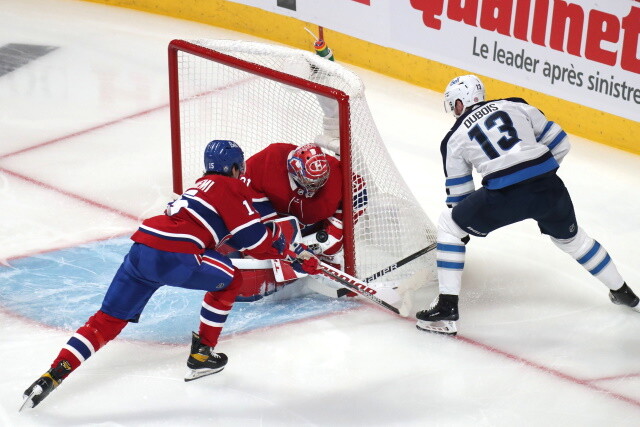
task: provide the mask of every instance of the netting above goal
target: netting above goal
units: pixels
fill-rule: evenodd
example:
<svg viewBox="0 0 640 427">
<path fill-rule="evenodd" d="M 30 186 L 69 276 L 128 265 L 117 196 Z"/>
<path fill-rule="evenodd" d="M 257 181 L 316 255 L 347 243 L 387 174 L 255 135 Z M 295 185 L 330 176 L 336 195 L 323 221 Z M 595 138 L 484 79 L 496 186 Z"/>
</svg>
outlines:
<svg viewBox="0 0 640 427">
<path fill-rule="evenodd" d="M 169 48 L 174 191 L 179 194 L 183 189 L 183 183 L 190 184 L 202 174 L 202 153 L 207 143 L 214 139 L 229 139 L 238 142 L 247 158 L 272 143 L 283 142 L 301 145 L 311 142 L 327 131 L 327 119 L 335 119 L 339 124 L 339 147 L 325 152 L 340 158 L 343 166 L 343 191 L 345 271 L 362 279 L 368 278 L 383 269 L 388 270 L 376 280 L 393 284 L 422 270 L 433 271 L 433 251 L 399 268 L 393 264 L 436 242 L 434 227 L 404 181 L 389 155 L 377 129 L 365 97 L 363 84 L 358 76 L 341 65 L 305 51 L 262 43 L 230 40 L 173 40 Z M 366 184 L 366 208 L 363 215 L 356 214 L 364 200 L 354 200 L 354 188 L 357 193 Z"/>
</svg>

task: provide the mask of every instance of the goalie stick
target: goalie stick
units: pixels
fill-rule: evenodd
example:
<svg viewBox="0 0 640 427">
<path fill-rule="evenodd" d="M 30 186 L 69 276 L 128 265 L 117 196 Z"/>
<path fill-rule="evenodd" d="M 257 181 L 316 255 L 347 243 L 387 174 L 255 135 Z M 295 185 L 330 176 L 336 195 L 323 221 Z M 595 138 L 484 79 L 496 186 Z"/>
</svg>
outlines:
<svg viewBox="0 0 640 427">
<path fill-rule="evenodd" d="M 427 253 L 436 248 L 436 243 L 433 243 L 428 246 L 384 268 L 366 278 L 362 280 L 364 283 L 368 283 L 378 278 L 383 276 L 388 273 L 395 270 L 413 260 Z"/>
<path fill-rule="evenodd" d="M 346 287 L 361 295 L 380 306 L 395 313 L 400 315 L 400 310 L 376 296 L 377 291 L 366 285 L 366 283 L 323 262 L 319 262 L 319 267 L 321 271 L 321 274 L 334 280 Z"/>
</svg>

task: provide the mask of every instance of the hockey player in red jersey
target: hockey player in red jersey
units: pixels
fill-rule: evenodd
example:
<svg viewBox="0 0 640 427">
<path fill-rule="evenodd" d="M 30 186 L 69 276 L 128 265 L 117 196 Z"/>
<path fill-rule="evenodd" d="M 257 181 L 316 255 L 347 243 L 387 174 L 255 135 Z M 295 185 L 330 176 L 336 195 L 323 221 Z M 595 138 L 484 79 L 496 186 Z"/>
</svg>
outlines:
<svg viewBox="0 0 640 427">
<path fill-rule="evenodd" d="M 204 154 L 205 173 L 175 201 L 169 203 L 164 214 L 144 220 L 132 237 L 134 242 L 107 291 L 100 309 L 71 337 L 53 362 L 50 369 L 32 384 L 24 393 L 24 407 L 35 407 L 73 371 L 97 351 L 118 335 L 128 322 L 137 322 L 146 304 L 157 289 L 165 285 L 205 291 L 200 316 L 199 334 L 193 333 L 191 351 L 187 362 L 188 370 L 185 382 L 221 371 L 227 363 L 227 355 L 214 351 L 220 334 L 242 284 L 242 277 L 227 257 L 216 251 L 217 246 L 225 243 L 247 255 L 260 259 L 287 259 L 292 261 L 300 257 L 306 268 L 312 267 L 317 260 L 304 250 L 304 246 L 292 245 L 277 223 L 263 224 L 258 213 L 253 209 L 247 188 L 238 178 L 245 168 L 244 154 L 239 146 L 232 141 L 214 140 L 207 145 Z"/>
</svg>

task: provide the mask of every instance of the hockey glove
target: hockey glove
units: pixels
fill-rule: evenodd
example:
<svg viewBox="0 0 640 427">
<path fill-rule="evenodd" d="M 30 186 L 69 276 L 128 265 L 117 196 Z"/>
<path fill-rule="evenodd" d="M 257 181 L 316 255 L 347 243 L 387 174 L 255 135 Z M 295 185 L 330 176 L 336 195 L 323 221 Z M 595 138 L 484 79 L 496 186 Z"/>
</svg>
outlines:
<svg viewBox="0 0 640 427">
<path fill-rule="evenodd" d="M 291 264 L 294 269 L 299 272 L 304 273 L 311 275 L 316 275 L 321 273 L 322 271 L 319 266 L 320 262 L 318 258 L 312 255 L 311 257 L 303 260 L 299 259 Z"/>
<path fill-rule="evenodd" d="M 293 217 L 285 217 L 266 223 L 265 226 L 270 230 L 272 237 L 272 241 L 271 246 L 276 249 L 282 258 L 286 259 L 290 256 L 287 252 L 294 251 L 296 245 L 295 241 L 298 240 L 299 232 L 298 220 Z"/>
<path fill-rule="evenodd" d="M 269 222 L 265 224 L 266 228 L 270 231 L 272 237 L 272 241 L 271 246 L 276 249 L 278 253 L 283 254 L 286 250 L 289 244 L 286 239 L 286 236 L 282 232 L 281 228 L 279 224 L 274 222 Z"/>
<path fill-rule="evenodd" d="M 301 262 L 311 258 L 315 258 L 315 255 L 309 249 L 305 244 L 293 242 L 285 251 L 285 261 L 292 263 L 296 261 L 300 261 Z"/>
</svg>

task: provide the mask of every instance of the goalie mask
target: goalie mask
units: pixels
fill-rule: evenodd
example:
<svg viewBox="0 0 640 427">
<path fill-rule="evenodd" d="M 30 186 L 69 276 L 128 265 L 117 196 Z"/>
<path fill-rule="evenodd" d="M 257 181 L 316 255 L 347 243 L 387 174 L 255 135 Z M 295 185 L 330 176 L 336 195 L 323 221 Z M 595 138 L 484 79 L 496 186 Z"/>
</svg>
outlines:
<svg viewBox="0 0 640 427">
<path fill-rule="evenodd" d="M 305 197 L 309 198 L 314 196 L 317 191 L 326 183 L 330 173 L 330 168 L 326 156 L 316 144 L 311 143 L 299 147 L 290 153 L 287 162 L 287 167 L 289 175 L 294 181 L 304 192 Z"/>
<path fill-rule="evenodd" d="M 473 75 L 466 75 L 454 78 L 447 86 L 444 95 L 445 99 L 444 102 L 445 112 L 452 112 L 457 119 L 467 108 L 485 100 L 485 89 L 483 84 L 477 76 Z M 456 100 L 461 100 L 463 107 L 461 114 L 456 114 L 455 109 Z"/>
<path fill-rule="evenodd" d="M 241 148 L 235 142 L 228 140 L 212 140 L 206 147 L 204 153 L 204 161 L 205 173 L 210 173 L 212 172 L 230 176 L 235 165 L 239 170 L 241 175 L 245 170 L 245 165 L 244 154 Z"/>
</svg>

